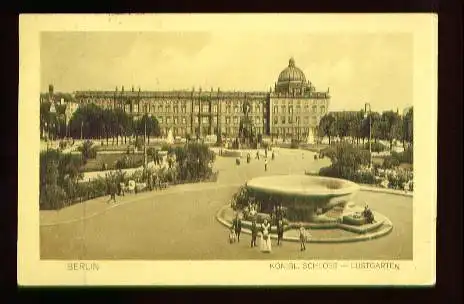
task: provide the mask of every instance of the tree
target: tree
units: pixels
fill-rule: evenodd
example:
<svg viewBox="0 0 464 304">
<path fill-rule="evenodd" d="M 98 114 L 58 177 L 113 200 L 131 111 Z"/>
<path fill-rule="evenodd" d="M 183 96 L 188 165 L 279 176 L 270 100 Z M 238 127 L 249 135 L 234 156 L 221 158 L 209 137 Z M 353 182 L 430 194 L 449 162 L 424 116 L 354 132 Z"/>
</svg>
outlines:
<svg viewBox="0 0 464 304">
<path fill-rule="evenodd" d="M 331 114 L 327 114 L 322 117 L 319 124 L 319 130 L 320 134 L 322 137 L 327 136 L 329 140 L 329 146 L 331 143 L 331 137 L 335 135 L 335 117 Z"/>
<path fill-rule="evenodd" d="M 51 106 L 50 102 L 47 102 L 47 101 L 40 104 L 40 137 L 43 138 L 44 138 L 44 133 L 49 131 L 48 130 L 50 121 L 50 106 Z"/>
<path fill-rule="evenodd" d="M 336 135 L 343 139 L 344 138 L 349 135 L 350 122 L 351 118 L 348 113 L 344 112 L 340 113 L 338 113 L 338 114 L 335 118 L 335 135 Z"/>
<path fill-rule="evenodd" d="M 146 131 L 148 138 L 148 143 L 149 145 L 149 141 L 150 135 L 157 136 L 161 135 L 160 134 L 160 130 L 158 122 L 156 118 L 152 116 L 145 114 L 137 124 L 138 132 L 141 136 L 145 134 L 145 122 L 146 124 Z"/>
<path fill-rule="evenodd" d="M 365 138 L 369 139 L 369 135 L 371 131 L 371 136 L 374 140 L 374 142 L 377 142 L 377 140 L 382 138 L 381 129 L 381 125 L 382 123 L 380 114 L 376 112 L 369 112 L 367 116 L 368 117 L 364 119 L 362 123 L 362 138 L 365 139 Z"/>
<path fill-rule="evenodd" d="M 393 111 L 387 111 L 382 113 L 381 120 L 382 121 L 381 128 L 381 132 L 383 139 L 389 140 L 390 148 L 392 148 L 392 144 L 394 139 L 398 138 L 400 135 L 400 121 L 401 121 L 400 117 L 398 113 Z"/>
<path fill-rule="evenodd" d="M 413 108 L 412 108 L 410 109 L 409 109 L 405 116 L 403 118 L 402 130 L 403 136 L 403 146 L 405 146 L 405 142 L 407 142 L 411 144 L 413 144 Z"/>
<path fill-rule="evenodd" d="M 180 180 L 188 181 L 189 180 L 202 179 L 210 177 L 212 173 L 212 165 L 215 160 L 215 154 L 209 149 L 207 145 L 200 143 L 189 143 L 181 147 L 176 147 L 174 151 L 175 156 L 178 169 L 178 176 Z"/>
</svg>

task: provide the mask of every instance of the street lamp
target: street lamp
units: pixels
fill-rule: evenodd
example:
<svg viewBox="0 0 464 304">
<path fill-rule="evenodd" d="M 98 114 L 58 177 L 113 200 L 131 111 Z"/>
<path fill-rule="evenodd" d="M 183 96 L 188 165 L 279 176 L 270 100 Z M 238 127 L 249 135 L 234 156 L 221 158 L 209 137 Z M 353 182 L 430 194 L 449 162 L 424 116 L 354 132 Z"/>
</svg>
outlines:
<svg viewBox="0 0 464 304">
<path fill-rule="evenodd" d="M 369 120 L 369 157 L 369 167 L 372 168 L 372 157 L 371 140 L 372 136 L 371 127 L 371 106 L 369 103 L 365 103 L 365 108 L 364 117 L 367 118 L 368 116 Z M 369 111 L 369 116 L 367 113 L 367 108 Z"/>
<path fill-rule="evenodd" d="M 147 151 L 146 147 L 147 137 L 147 125 L 146 127 L 148 116 L 147 112 L 147 108 L 145 105 L 144 113 L 145 111 L 144 124 L 144 167 L 146 175 L 147 173 Z"/>
</svg>

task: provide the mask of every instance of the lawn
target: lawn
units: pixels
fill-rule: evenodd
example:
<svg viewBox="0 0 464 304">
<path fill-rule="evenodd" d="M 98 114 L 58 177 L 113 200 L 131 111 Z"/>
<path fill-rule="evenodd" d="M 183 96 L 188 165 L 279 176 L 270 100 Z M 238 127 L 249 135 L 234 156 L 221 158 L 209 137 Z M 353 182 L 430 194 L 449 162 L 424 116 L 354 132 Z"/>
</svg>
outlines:
<svg viewBox="0 0 464 304">
<path fill-rule="evenodd" d="M 89 159 L 83 169 L 84 172 L 100 171 L 103 170 L 103 163 L 107 164 L 107 170 L 116 169 L 115 165 L 117 161 L 121 159 L 126 156 L 129 157 L 132 166 L 129 167 L 133 168 L 138 167 L 143 165 L 143 153 L 130 154 L 120 153 L 97 153 L 96 159 Z"/>
</svg>

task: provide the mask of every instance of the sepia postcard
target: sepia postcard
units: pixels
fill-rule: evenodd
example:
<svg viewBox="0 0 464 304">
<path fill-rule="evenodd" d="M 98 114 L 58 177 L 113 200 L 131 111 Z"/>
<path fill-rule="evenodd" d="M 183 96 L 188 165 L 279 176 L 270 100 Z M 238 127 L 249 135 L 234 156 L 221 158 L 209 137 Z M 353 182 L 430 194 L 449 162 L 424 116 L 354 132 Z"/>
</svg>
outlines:
<svg viewBox="0 0 464 304">
<path fill-rule="evenodd" d="M 19 89 L 18 284 L 22 286 L 122 286 L 135 285 L 158 286 L 183 285 L 247 286 L 434 285 L 436 264 L 437 46 L 437 16 L 432 14 L 239 14 L 35 15 L 20 15 L 19 41 L 20 75 Z"/>
</svg>

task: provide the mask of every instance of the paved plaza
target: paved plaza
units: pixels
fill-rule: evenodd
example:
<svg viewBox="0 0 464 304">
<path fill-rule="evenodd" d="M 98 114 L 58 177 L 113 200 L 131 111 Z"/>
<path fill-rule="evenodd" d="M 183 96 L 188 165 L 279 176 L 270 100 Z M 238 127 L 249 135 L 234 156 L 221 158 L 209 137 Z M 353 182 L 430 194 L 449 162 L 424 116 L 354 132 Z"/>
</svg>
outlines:
<svg viewBox="0 0 464 304">
<path fill-rule="evenodd" d="M 118 204 L 109 208 L 107 203 L 108 197 L 103 197 L 57 211 L 41 211 L 40 245 L 42 259 L 94 259 L 175 260 L 184 259 L 188 260 L 275 259 L 412 259 L 412 197 L 367 191 L 360 191 L 354 201 L 360 204 L 368 202 L 370 207 L 388 217 L 393 223 L 394 227 L 392 233 L 374 240 L 352 243 L 308 244 L 305 252 L 299 251 L 299 243 L 285 242 L 282 247 L 277 247 L 274 240 L 272 253 L 268 254 L 261 253 L 258 248 L 250 248 L 250 235 L 242 234 L 240 243 L 228 244 L 228 230 L 215 219 L 216 214 L 221 207 L 228 203 L 241 184 L 252 178 L 265 175 L 286 174 L 302 174 L 305 170 L 312 171 L 329 164 L 329 159 L 314 160 L 312 152 L 298 150 L 280 149 L 274 161 L 269 160 L 269 170 L 264 172 L 264 157 L 259 160 L 253 158 L 249 165 L 243 160 L 241 166 L 236 166 L 234 157 L 216 157 L 215 168 L 220 171 L 217 183 L 204 183 L 175 186 L 163 191 L 156 191 L 127 196 L 120 198 Z"/>
</svg>

